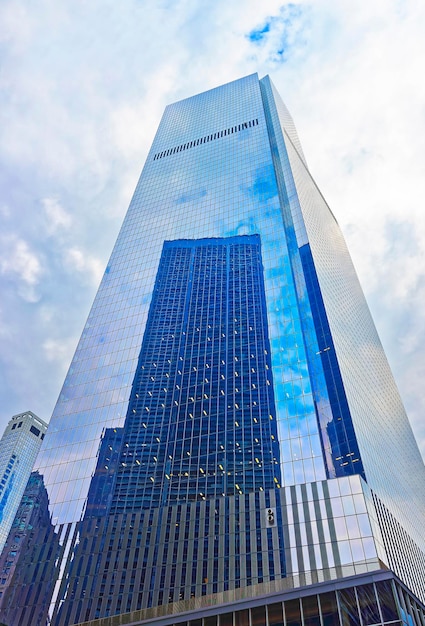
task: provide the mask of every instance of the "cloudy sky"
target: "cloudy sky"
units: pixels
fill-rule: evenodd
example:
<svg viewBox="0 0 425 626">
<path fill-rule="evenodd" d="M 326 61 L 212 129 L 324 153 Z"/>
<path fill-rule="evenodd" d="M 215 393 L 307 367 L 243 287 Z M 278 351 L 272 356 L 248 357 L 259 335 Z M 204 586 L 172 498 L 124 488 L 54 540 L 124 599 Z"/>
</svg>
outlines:
<svg viewBox="0 0 425 626">
<path fill-rule="evenodd" d="M 73 0 L 2 0 L 0 11 L 0 432 L 13 414 L 30 409 L 48 421 L 105 266 L 165 105 L 253 72 L 270 75 L 294 116 L 311 171 L 343 229 L 424 457 L 425 431 L 423 389 L 425 377 L 425 205 L 425 3 L 421 0 L 314 0 L 284 4 L 270 0 L 216 0 L 212 2 L 189 0 Z"/>
</svg>

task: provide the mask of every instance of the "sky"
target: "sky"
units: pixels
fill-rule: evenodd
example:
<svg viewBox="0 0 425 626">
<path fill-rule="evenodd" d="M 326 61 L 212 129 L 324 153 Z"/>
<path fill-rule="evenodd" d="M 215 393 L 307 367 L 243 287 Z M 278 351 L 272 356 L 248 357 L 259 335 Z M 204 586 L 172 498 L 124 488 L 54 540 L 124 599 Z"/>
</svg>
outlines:
<svg viewBox="0 0 425 626">
<path fill-rule="evenodd" d="M 212 3 L 192 0 L 72 0 L 2 0 L 0 7 L 0 407 L 0 434 L 13 414 L 31 410 L 48 422 L 165 105 L 254 72 L 269 74 L 294 117 L 310 170 L 343 230 L 422 453 L 425 458 L 424 380 L 425 312 L 425 87 L 423 76 L 425 57 L 425 3 L 421 0 L 337 0 L 317 0 L 287 3 L 271 0 L 216 0 Z"/>
</svg>

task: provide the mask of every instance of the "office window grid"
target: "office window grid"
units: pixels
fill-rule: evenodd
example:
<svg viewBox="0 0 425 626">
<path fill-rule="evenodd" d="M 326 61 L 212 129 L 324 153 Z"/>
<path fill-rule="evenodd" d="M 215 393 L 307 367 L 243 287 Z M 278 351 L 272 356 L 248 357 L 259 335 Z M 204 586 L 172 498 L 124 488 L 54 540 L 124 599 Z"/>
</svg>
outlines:
<svg viewBox="0 0 425 626">
<path fill-rule="evenodd" d="M 283 553 L 279 548 L 283 541 L 281 528 L 282 518 L 275 495 L 278 491 L 272 490 L 231 497 L 189 502 L 128 513 L 85 519 L 78 527 L 78 540 L 69 556 L 69 575 L 62 583 L 60 594 L 65 600 L 52 617 L 61 626 L 105 615 L 113 615 L 122 611 L 132 611 L 196 598 L 280 579 L 285 575 L 285 561 Z M 277 506 L 275 526 L 267 528 L 265 523 L 267 508 Z"/>
<path fill-rule="evenodd" d="M 223 239 L 165 242 L 125 425 L 123 445 L 112 508 L 116 512 L 185 500 L 196 500 L 281 486 L 278 441 L 273 391 L 259 236 L 243 236 Z"/>
<path fill-rule="evenodd" d="M 423 524 L 414 521 L 424 516 L 425 484 L 423 477 L 423 463 L 383 349 L 369 311 L 339 226 L 305 164 L 285 134 L 288 179 L 292 179 L 297 195 L 297 220 L 304 223 L 305 239 L 300 238 L 299 247 L 308 242 L 314 262 L 322 299 L 327 315 L 346 397 L 350 408 L 352 427 L 347 421 L 347 444 L 341 446 L 343 461 L 351 464 L 346 455 L 354 452 L 352 434 L 355 433 L 365 475 L 369 485 L 402 524 L 423 552 L 424 544 Z M 274 88 L 273 93 L 277 108 L 281 110 L 281 99 Z M 385 431 L 385 446 L 381 439 Z"/>
<path fill-rule="evenodd" d="M 403 580 L 408 582 L 409 588 L 421 598 L 425 596 L 425 585 L 422 574 L 425 570 L 425 555 L 399 522 L 381 500 L 373 493 L 373 499 L 380 525 L 383 530 L 382 536 L 388 560 L 389 565 L 394 572 Z"/>
<path fill-rule="evenodd" d="M 323 301 L 306 230 L 299 203 L 297 191 L 289 163 L 287 150 L 288 136 L 284 137 L 288 124 L 291 146 L 293 141 L 305 167 L 302 150 L 295 132 L 289 113 L 277 94 L 272 99 L 273 86 L 267 78 L 262 83 L 263 93 L 268 95 L 265 109 L 269 124 L 274 127 L 276 142 L 273 151 L 276 172 L 280 183 L 279 187 L 282 198 L 283 216 L 288 243 L 288 247 L 297 290 L 297 298 L 301 311 L 302 329 L 305 342 L 308 363 L 321 431 L 321 437 L 328 478 L 359 473 L 364 477 L 364 472 L 356 439 L 349 407 Z"/>
<path fill-rule="evenodd" d="M 46 431 L 47 425 L 34 414 L 29 411 L 12 417 L 0 442 L 0 553 L 3 548 L 17 511 L 43 438 Z"/>
<path fill-rule="evenodd" d="M 171 505 L 95 518 L 87 517 L 78 528 L 77 541 L 69 555 L 68 576 L 63 580 L 60 594 L 65 600 L 58 616 L 58 623 L 63 626 L 83 618 L 88 619 L 119 612 L 116 581 L 122 580 L 122 602 L 128 612 L 162 604 L 174 603 L 244 588 L 247 595 L 247 587 L 282 581 L 285 588 L 319 582 L 380 569 L 367 516 L 362 483 L 359 475 L 312 484 Z M 270 507 L 274 510 L 275 522 L 269 526 L 267 514 Z M 31 565 L 27 576 L 31 580 Z"/>
<path fill-rule="evenodd" d="M 332 459 L 331 465 L 335 476 L 359 474 L 366 479 L 347 399 L 325 308 L 309 244 L 306 244 L 300 248 L 300 256 L 311 308 L 317 340 L 317 355 L 320 359 L 326 384 L 332 417 L 323 423 L 324 439 L 330 443 L 328 452 Z"/>
</svg>

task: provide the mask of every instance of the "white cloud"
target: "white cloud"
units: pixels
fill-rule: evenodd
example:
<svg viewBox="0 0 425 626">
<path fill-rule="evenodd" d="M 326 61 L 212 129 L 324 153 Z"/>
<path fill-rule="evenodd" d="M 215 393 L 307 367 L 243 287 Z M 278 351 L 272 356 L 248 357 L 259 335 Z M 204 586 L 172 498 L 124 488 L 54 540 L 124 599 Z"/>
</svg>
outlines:
<svg viewBox="0 0 425 626">
<path fill-rule="evenodd" d="M 104 268 L 102 261 L 97 258 L 90 256 L 79 249 L 74 247 L 68 250 L 65 255 L 65 261 L 70 268 L 88 276 L 91 282 L 93 282 L 96 286 L 99 284 L 103 274 Z"/>
<path fill-rule="evenodd" d="M 59 338 L 61 339 L 47 338 L 41 345 L 47 360 L 50 362 L 60 363 L 60 364 L 64 373 L 69 366 L 70 360 L 72 356 L 72 352 L 76 344 L 75 338 L 69 339 Z"/>
<path fill-rule="evenodd" d="M 48 232 L 51 234 L 55 233 L 58 229 L 65 228 L 69 228 L 72 222 L 72 217 L 61 205 L 57 199 L 51 198 L 43 198 L 42 203 L 48 222 Z"/>
<path fill-rule="evenodd" d="M 7 219 L 7 218 L 11 217 L 11 212 L 10 207 L 5 204 L 1 204 L 3 205 L 0 205 L 0 216 Z"/>
<path fill-rule="evenodd" d="M 29 302 L 38 302 L 39 296 L 35 288 L 38 284 L 43 270 L 41 262 L 37 256 L 30 248 L 26 241 L 14 235 L 10 235 L 1 237 L 0 242 L 1 247 L 0 258 L 0 273 L 3 275 L 16 281 L 17 289 L 20 296 L 25 300 Z"/>
<path fill-rule="evenodd" d="M 38 283 L 41 271 L 41 264 L 35 254 L 31 252 L 27 243 L 21 239 L 13 237 L 8 238 L 3 238 L 2 243 L 5 247 L 3 250 L 3 255 L 0 261 L 0 271 L 4 274 L 15 274 L 23 281 L 29 285 L 34 285 Z"/>
</svg>

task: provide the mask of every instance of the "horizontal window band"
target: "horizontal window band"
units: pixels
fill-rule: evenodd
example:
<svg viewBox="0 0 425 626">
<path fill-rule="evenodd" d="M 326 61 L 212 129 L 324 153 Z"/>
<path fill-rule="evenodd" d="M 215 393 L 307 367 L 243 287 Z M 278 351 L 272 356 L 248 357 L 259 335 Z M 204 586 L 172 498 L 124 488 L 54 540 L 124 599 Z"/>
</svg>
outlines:
<svg viewBox="0 0 425 626">
<path fill-rule="evenodd" d="M 258 125 L 259 123 L 257 117 L 256 119 L 225 129 L 191 141 L 169 149 L 159 152 L 154 155 L 153 160 L 157 160 L 162 158 L 194 147 L 224 137 Z"/>
</svg>

